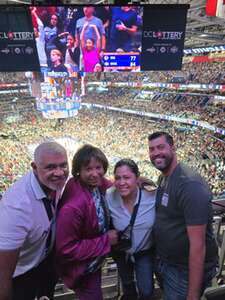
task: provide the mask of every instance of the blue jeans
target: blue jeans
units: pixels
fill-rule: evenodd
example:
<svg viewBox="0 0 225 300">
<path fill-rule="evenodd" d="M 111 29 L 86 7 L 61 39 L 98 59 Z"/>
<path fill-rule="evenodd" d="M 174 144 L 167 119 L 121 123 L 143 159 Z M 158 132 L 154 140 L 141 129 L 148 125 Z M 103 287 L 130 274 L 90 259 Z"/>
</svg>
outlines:
<svg viewBox="0 0 225 300">
<path fill-rule="evenodd" d="M 135 299 L 144 300 L 150 300 L 153 290 L 153 260 L 151 254 L 147 252 L 143 254 L 134 255 L 136 256 L 133 262 L 130 257 L 127 260 L 125 254 L 117 255 L 114 258 L 117 264 L 119 274 L 122 282 L 123 292 L 123 299 L 128 300 L 137 300 Z"/>
<path fill-rule="evenodd" d="M 163 300 L 186 300 L 188 288 L 188 270 L 174 265 L 169 264 L 158 259 L 155 264 L 155 270 L 157 278 L 163 290 Z M 211 284 L 212 278 L 216 275 L 216 271 L 217 265 L 211 267 L 204 271 L 204 276 L 203 280 L 202 293 L 203 294 L 205 288 L 209 287 Z"/>
</svg>

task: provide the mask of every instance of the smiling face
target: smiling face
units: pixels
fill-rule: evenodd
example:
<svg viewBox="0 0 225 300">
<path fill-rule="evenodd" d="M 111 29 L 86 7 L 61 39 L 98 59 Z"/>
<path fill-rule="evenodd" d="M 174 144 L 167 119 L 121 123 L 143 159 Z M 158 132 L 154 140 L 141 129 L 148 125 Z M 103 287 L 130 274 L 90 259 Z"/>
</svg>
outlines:
<svg viewBox="0 0 225 300">
<path fill-rule="evenodd" d="M 130 167 L 126 165 L 121 165 L 123 166 L 120 166 L 115 169 L 114 176 L 115 181 L 114 184 L 117 190 L 122 198 L 133 198 L 134 195 L 136 195 L 138 185 L 138 178 L 134 172 L 132 171 Z"/>
<path fill-rule="evenodd" d="M 89 51 L 93 49 L 94 45 L 94 44 L 93 40 L 89 39 L 87 39 L 85 45 L 87 50 L 89 50 Z"/>
<path fill-rule="evenodd" d="M 68 176 L 69 171 L 68 166 L 67 157 L 66 153 L 57 153 L 49 152 L 47 151 L 42 154 L 39 161 L 37 162 L 32 162 L 31 167 L 32 165 L 33 171 L 40 184 L 45 192 L 47 193 L 53 190 L 61 190 L 63 187 L 65 183 Z"/>
<path fill-rule="evenodd" d="M 159 137 L 154 139 L 150 141 L 149 142 L 149 157 L 152 163 L 158 170 L 162 171 L 162 173 L 166 173 L 171 172 L 169 171 L 173 169 L 173 167 L 176 162 L 176 157 L 175 150 L 174 146 L 169 144 L 165 136 L 161 136 Z"/>
<path fill-rule="evenodd" d="M 85 166 L 82 166 L 80 170 L 80 180 L 87 186 L 91 188 L 94 188 L 100 186 L 102 182 L 103 177 L 105 173 L 104 168 L 102 162 L 93 157 L 89 160 L 91 161 Z"/>
</svg>

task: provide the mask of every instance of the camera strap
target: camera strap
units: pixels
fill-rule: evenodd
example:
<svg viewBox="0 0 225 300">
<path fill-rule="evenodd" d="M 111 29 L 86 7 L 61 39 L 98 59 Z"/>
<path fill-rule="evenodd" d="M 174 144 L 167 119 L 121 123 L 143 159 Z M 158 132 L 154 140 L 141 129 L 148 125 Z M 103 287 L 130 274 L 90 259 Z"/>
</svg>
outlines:
<svg viewBox="0 0 225 300">
<path fill-rule="evenodd" d="M 132 229 L 133 227 L 136 217 L 140 203 L 141 198 L 141 194 L 142 192 L 140 188 L 139 189 L 139 196 L 138 201 L 134 207 L 130 221 L 129 226 L 131 226 Z"/>
<path fill-rule="evenodd" d="M 131 238 L 134 222 L 135 224 L 135 221 L 138 210 L 140 204 L 142 191 L 141 192 L 141 188 L 139 188 L 139 196 L 138 201 L 134 207 L 131 217 L 129 225 L 122 231 L 125 232 L 130 226 L 130 236 Z"/>
</svg>

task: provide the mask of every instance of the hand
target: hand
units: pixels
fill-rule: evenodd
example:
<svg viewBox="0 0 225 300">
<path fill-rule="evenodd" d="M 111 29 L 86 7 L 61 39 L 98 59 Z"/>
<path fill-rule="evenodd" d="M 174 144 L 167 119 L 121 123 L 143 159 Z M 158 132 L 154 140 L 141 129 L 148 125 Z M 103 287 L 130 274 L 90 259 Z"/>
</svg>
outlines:
<svg viewBox="0 0 225 300">
<path fill-rule="evenodd" d="M 118 232 L 115 230 L 110 230 L 107 232 L 109 239 L 110 245 L 116 245 L 118 242 Z"/>
<path fill-rule="evenodd" d="M 122 23 L 117 25 L 116 24 L 116 28 L 120 31 L 126 31 L 127 29 L 127 27 Z"/>
<path fill-rule="evenodd" d="M 101 50 L 99 54 L 101 59 L 102 57 L 103 59 L 104 54 L 104 50 Z"/>
<path fill-rule="evenodd" d="M 146 177 L 140 176 L 138 179 L 138 186 L 141 188 L 143 188 L 147 190 L 148 191 L 152 191 L 156 190 L 157 186 L 152 180 Z"/>
<path fill-rule="evenodd" d="M 38 10 L 37 9 L 36 7 L 32 7 L 32 10 L 31 8 L 32 13 L 34 13 Z"/>
</svg>

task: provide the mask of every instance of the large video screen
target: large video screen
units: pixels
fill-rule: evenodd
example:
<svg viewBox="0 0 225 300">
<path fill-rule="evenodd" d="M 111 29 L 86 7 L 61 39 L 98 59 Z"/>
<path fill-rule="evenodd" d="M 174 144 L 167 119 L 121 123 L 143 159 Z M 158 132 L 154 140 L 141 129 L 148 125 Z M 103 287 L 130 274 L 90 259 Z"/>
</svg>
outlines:
<svg viewBox="0 0 225 300">
<path fill-rule="evenodd" d="M 143 13 L 143 7 L 137 6 L 69 6 L 43 7 L 37 6 L 31 8 L 32 19 L 35 35 L 40 64 L 42 71 L 67 73 L 71 74 L 78 71 L 91 72 L 112 71 L 125 70 L 140 71 L 140 58 L 142 35 Z"/>
<path fill-rule="evenodd" d="M 76 77 L 77 72 L 107 72 L 161 70 L 181 70 L 185 33 L 186 18 L 188 5 L 128 5 L 124 6 L 104 5 L 72 5 L 58 6 L 23 6 L 19 8 L 22 16 L 17 23 L 15 7 L 6 7 L 0 8 L 0 29 L 0 57 L 4 64 L 0 64 L 0 71 L 14 71 L 23 70 L 28 71 L 35 70 L 44 72 L 45 76 L 58 78 L 63 77 Z"/>
</svg>

